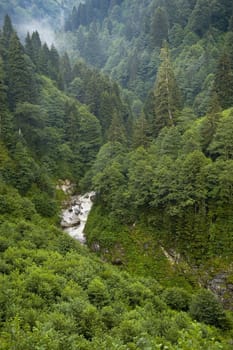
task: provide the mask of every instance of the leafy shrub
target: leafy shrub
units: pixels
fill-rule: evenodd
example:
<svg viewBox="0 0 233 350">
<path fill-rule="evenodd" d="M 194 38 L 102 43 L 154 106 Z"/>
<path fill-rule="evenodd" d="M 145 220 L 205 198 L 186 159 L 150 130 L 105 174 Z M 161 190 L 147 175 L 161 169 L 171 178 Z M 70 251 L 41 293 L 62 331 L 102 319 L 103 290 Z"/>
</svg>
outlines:
<svg viewBox="0 0 233 350">
<path fill-rule="evenodd" d="M 173 287 L 165 290 L 163 294 L 163 297 L 168 306 L 169 306 L 174 309 L 177 310 L 183 311 L 188 310 L 189 306 L 190 299 L 190 294 L 182 288 Z"/>
<path fill-rule="evenodd" d="M 191 301 L 189 311 L 191 316 L 198 321 L 218 327 L 223 329 L 228 328 L 226 315 L 221 304 L 217 299 L 213 293 L 207 290 L 202 290 L 194 296 Z"/>
</svg>

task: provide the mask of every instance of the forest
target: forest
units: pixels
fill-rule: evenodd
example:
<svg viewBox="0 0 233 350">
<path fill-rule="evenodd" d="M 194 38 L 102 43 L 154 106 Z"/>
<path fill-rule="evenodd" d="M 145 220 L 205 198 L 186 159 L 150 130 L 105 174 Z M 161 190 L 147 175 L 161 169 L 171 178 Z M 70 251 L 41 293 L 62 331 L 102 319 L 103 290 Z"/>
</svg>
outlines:
<svg viewBox="0 0 233 350">
<path fill-rule="evenodd" d="M 53 1 L 36 5 L 30 1 L 1 3 L 0 60 L 0 342 L 2 350 L 90 350 L 152 350 L 156 349 L 179 350 L 231 350 L 233 345 L 233 222 L 232 218 L 233 204 L 233 7 L 231 1 L 172 0 L 86 0 L 85 2 Z M 74 194 L 93 190 L 97 194 L 85 228 L 86 245 L 82 245 L 60 230 L 61 205 L 70 198 L 57 187 L 58 182 L 67 179 L 75 186 Z M 51 45 L 43 41 L 37 30 L 28 33 L 23 40 L 16 27 L 27 18 L 48 18 L 52 21 L 64 10 L 64 26 L 56 22 L 55 42 Z"/>
</svg>

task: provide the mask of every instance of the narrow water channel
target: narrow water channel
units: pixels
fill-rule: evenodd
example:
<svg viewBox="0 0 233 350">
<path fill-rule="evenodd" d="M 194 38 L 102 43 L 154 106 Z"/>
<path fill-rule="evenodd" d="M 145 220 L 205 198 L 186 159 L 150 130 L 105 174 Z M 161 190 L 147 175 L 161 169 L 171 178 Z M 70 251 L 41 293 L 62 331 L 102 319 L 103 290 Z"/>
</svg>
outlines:
<svg viewBox="0 0 233 350">
<path fill-rule="evenodd" d="M 65 232 L 67 232 L 69 235 L 83 244 L 86 242 L 85 233 L 85 226 L 88 216 L 93 204 L 93 199 L 95 195 L 95 192 L 90 192 L 83 195 L 72 196 L 69 207 L 62 211 L 62 216 L 61 225 Z"/>
</svg>

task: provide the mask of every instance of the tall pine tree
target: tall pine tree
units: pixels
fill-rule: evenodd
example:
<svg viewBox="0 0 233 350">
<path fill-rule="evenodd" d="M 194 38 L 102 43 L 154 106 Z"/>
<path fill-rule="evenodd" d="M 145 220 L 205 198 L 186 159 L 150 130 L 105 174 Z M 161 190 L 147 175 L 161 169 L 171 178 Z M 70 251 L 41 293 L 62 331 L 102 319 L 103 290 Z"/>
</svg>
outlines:
<svg viewBox="0 0 233 350">
<path fill-rule="evenodd" d="M 225 51 L 219 60 L 215 76 L 214 84 L 213 88 L 217 95 L 219 100 L 219 102 L 222 108 L 225 109 L 233 106 L 233 61 L 231 61 L 231 58 L 229 54 Z"/>
<path fill-rule="evenodd" d="M 151 27 L 152 33 L 152 44 L 156 46 L 157 47 L 161 47 L 164 40 L 167 40 L 168 36 L 168 16 L 165 9 L 160 7 L 158 7 L 152 19 L 152 23 Z"/>
<path fill-rule="evenodd" d="M 8 65 L 9 69 L 9 86 L 8 93 L 10 108 L 13 110 L 18 102 L 33 102 L 35 94 L 34 84 L 34 80 L 31 72 L 28 66 L 24 52 L 24 50 L 16 33 L 13 33 L 10 40 L 8 57 L 9 57 Z"/>
<path fill-rule="evenodd" d="M 165 126 L 170 126 L 175 125 L 176 119 L 176 113 L 181 107 L 181 102 L 180 91 L 177 84 L 173 70 L 170 58 L 169 49 L 166 43 L 161 50 L 161 63 L 157 75 L 154 94 L 155 96 L 155 105 L 154 118 L 152 121 L 152 130 L 153 136 L 157 136 L 160 130 Z"/>
<path fill-rule="evenodd" d="M 11 141 L 12 133 L 12 119 L 10 114 L 8 110 L 7 97 L 7 88 L 4 81 L 5 79 L 5 75 L 3 61 L 0 55 L 0 141 L 4 141 L 6 144 Z"/>
</svg>

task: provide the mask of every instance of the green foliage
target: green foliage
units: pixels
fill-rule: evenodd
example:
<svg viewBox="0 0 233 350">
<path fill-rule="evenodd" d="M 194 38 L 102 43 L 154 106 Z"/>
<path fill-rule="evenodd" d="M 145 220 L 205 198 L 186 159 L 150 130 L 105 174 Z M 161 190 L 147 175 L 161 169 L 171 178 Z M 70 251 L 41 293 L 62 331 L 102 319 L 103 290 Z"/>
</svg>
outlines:
<svg viewBox="0 0 233 350">
<path fill-rule="evenodd" d="M 9 45 L 8 58 L 8 65 L 7 65 L 9 77 L 9 91 L 8 95 L 9 101 L 11 108 L 14 108 L 18 102 L 32 102 L 35 98 L 35 94 L 34 77 L 31 71 L 26 59 L 24 55 L 23 48 L 16 33 L 13 33 L 10 39 Z"/>
<path fill-rule="evenodd" d="M 78 61 L 72 68 L 67 55 L 60 59 L 56 48 L 42 44 L 38 32 L 27 36 L 25 48 L 20 42 L 7 16 L 0 37 L 1 56 L 0 61 L 0 253 L 0 340 L 2 349 L 99 349 L 230 349 L 231 325 L 221 305 L 211 293 L 205 290 L 190 296 L 200 283 L 208 283 L 204 269 L 210 265 L 212 274 L 222 269 L 222 265 L 212 267 L 211 261 L 232 261 L 232 235 L 233 179 L 231 110 L 220 112 L 219 105 L 231 107 L 230 86 L 232 53 L 231 34 L 225 35 L 228 19 L 229 4 L 215 0 L 208 3 L 175 1 L 139 3 L 135 0 L 127 2 L 104 0 L 94 4 L 91 0 L 73 10 L 71 29 L 78 28 L 77 36 L 80 55 L 118 80 L 127 90 L 122 92 L 117 85 L 97 71 Z M 101 256 L 101 260 L 51 224 L 58 221 L 59 202 L 55 196 L 54 183 L 65 176 L 78 184 L 86 182 L 96 190 L 96 202 L 86 227 L 88 245 Z M 197 119 L 191 109 L 185 108 L 182 112 L 175 74 L 184 93 L 186 106 L 194 106 L 198 114 L 208 109 L 208 116 Z M 168 49 L 165 45 L 161 51 L 162 62 L 159 67 L 159 48 L 166 37 L 171 38 L 171 56 L 175 66 L 173 71 Z M 214 68 L 226 37 L 228 59 L 219 62 L 214 78 Z M 144 109 L 145 117 L 141 112 L 142 102 L 153 83 L 157 72 L 156 86 Z M 132 126 L 132 117 L 127 99 L 131 101 L 139 117 Z M 185 312 L 190 305 L 189 312 L 191 316 L 212 326 L 195 323 Z M 164 283 L 168 289 L 156 283 L 155 278 Z M 132 132 L 133 140 L 132 149 L 128 149 Z M 224 65 L 228 68 L 224 79 L 222 74 Z M 201 13 L 207 5 L 208 12 Z M 225 14 L 223 20 L 217 13 Z M 92 23 L 96 15 L 98 23 Z M 109 265 L 106 260 L 119 267 Z M 103 141 L 110 141 L 100 147 Z M 226 78 L 226 86 L 221 82 Z"/>
<path fill-rule="evenodd" d="M 169 288 L 165 290 L 163 297 L 167 305 L 176 310 L 183 311 L 181 310 L 187 311 L 189 307 L 190 299 L 190 294 L 185 290 L 180 288 L 172 287 L 174 288 Z"/>
<path fill-rule="evenodd" d="M 209 76 L 214 73 L 226 39 L 231 29 L 232 7 L 231 0 L 223 1 L 217 0 L 203 1 L 205 0 L 191 1 L 175 0 L 139 2 L 135 0 L 128 2 L 119 1 L 98 3 L 94 0 L 91 0 L 74 9 L 70 8 L 70 14 L 65 27 L 66 33 L 62 33 L 61 41 L 66 43 L 65 47 L 74 59 L 81 58 L 107 73 L 125 89 L 126 95 L 130 94 L 132 107 L 139 101 L 144 102 L 154 83 L 157 78 L 159 63 L 159 50 L 162 46 L 164 40 L 169 41 L 174 69 L 186 106 L 194 106 L 196 112 L 201 115 L 207 111 L 212 87 Z M 226 51 L 228 55 L 232 40 L 228 40 Z M 231 83 L 224 87 L 224 91 L 219 90 L 222 95 Z M 217 85 L 225 84 L 217 80 Z M 230 91 L 228 95 L 230 99 Z"/>
<path fill-rule="evenodd" d="M 220 303 L 212 293 L 207 290 L 203 290 L 198 293 L 198 294 L 194 296 L 190 304 L 190 315 L 195 319 L 199 321 L 204 322 L 208 324 L 213 325 L 220 328 L 227 328 L 227 322 L 226 315 Z"/>
<path fill-rule="evenodd" d="M 152 20 L 151 30 L 153 38 L 153 44 L 156 46 L 161 47 L 164 40 L 167 40 L 168 36 L 168 17 L 165 9 L 163 8 L 158 7 L 156 10 L 156 11 Z"/>
<path fill-rule="evenodd" d="M 181 100 L 178 87 L 176 81 L 172 68 L 169 55 L 168 47 L 166 46 L 161 49 L 161 64 L 159 68 L 157 77 L 155 85 L 155 89 L 154 93 L 155 97 L 155 109 L 154 114 L 155 116 L 152 122 L 153 136 L 157 136 L 160 130 L 165 126 L 170 126 L 175 125 L 176 121 L 176 114 L 177 110 L 181 108 Z"/>
<path fill-rule="evenodd" d="M 233 155 L 232 150 L 232 111 L 230 111 L 230 113 L 226 116 L 222 117 L 219 121 L 216 128 L 216 131 L 213 137 L 208 149 L 211 155 L 215 156 L 220 157 L 226 160 L 231 159 Z"/>
<path fill-rule="evenodd" d="M 0 268 L 2 273 L 0 277 L 0 309 L 1 325 L 0 330 L 1 348 L 6 349 L 14 347 L 21 349 L 29 349 L 39 347 L 43 347 L 51 349 L 69 349 L 77 347 L 81 349 L 113 349 L 140 348 L 146 344 L 153 349 L 158 342 L 172 350 L 176 344 L 188 344 L 188 334 L 195 338 L 193 328 L 198 332 L 202 329 L 205 334 L 205 340 L 200 337 L 194 339 L 197 345 L 201 346 L 203 341 L 214 346 L 221 345 L 228 350 L 227 345 L 222 339 L 217 342 L 214 338 L 215 334 L 220 338 L 220 333 L 205 326 L 193 323 L 186 314 L 168 311 L 165 305 L 160 299 L 160 293 L 167 293 L 154 280 L 145 278 L 140 280 L 98 259 L 65 234 L 56 229 L 45 220 L 36 215 L 28 217 L 24 214 L 26 202 L 15 190 L 2 186 L 2 192 L 6 198 L 12 198 L 14 204 L 22 202 L 22 206 L 18 205 L 17 213 L 1 212 L 0 237 Z M 5 214 L 7 220 L 2 220 Z M 32 203 L 30 209 L 32 213 Z"/>
</svg>

